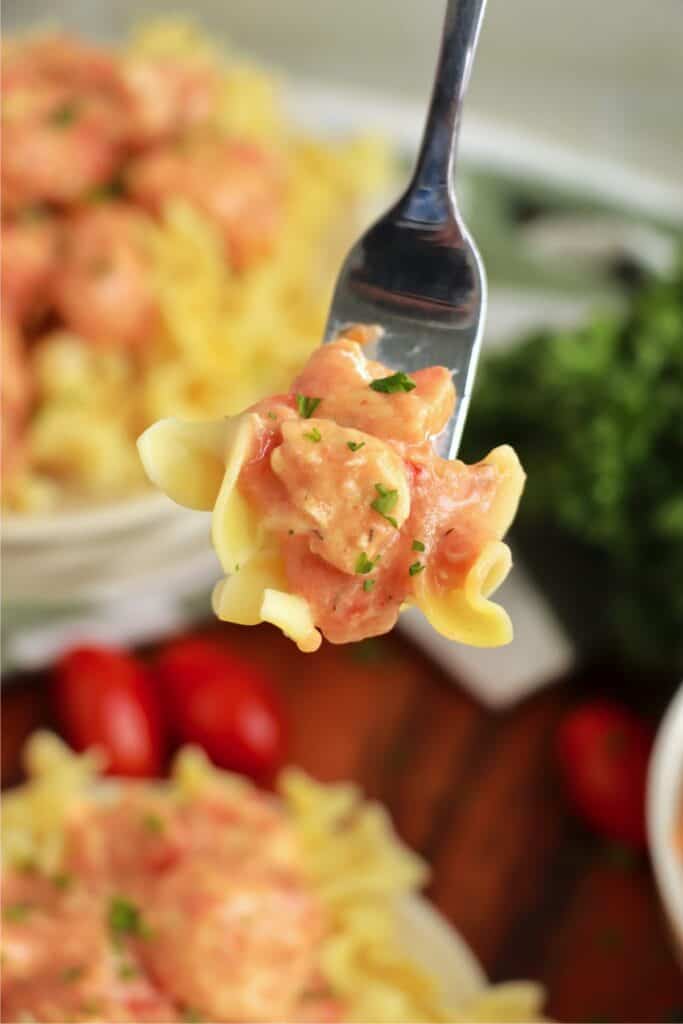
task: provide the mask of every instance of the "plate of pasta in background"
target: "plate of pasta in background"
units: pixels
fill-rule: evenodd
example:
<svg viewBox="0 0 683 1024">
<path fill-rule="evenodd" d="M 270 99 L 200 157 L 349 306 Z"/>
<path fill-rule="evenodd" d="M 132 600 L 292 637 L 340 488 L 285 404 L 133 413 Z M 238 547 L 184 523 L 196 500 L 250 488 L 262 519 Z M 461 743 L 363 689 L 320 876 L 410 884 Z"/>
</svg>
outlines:
<svg viewBox="0 0 683 1024">
<path fill-rule="evenodd" d="M 25 754 L 28 782 L 3 796 L 3 1010 L 8 1020 L 63 1021 L 328 1021 L 540 1021 L 543 993 L 537 985 L 521 982 L 489 987 L 467 946 L 417 893 L 427 877 L 421 860 L 400 843 L 384 810 L 348 783 L 320 784 L 294 768 L 279 777 L 276 794 L 264 792 L 243 778 L 216 770 L 198 749 L 187 747 L 178 754 L 167 783 L 99 779 L 102 764 L 96 752 L 74 755 L 54 734 L 37 733 L 29 740 Z"/>
</svg>

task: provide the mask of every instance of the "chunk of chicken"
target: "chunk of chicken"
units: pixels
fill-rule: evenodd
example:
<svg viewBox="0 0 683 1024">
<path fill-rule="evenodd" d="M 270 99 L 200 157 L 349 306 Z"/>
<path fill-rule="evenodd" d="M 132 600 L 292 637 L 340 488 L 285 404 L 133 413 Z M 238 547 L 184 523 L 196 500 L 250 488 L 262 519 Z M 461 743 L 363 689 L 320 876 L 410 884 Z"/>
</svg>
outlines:
<svg viewBox="0 0 683 1024">
<path fill-rule="evenodd" d="M 59 232 L 56 222 L 48 217 L 33 221 L 6 222 L 2 228 L 1 290 L 4 316 L 19 324 L 35 324 L 50 303 L 58 261 L 58 244 Z"/>
<path fill-rule="evenodd" d="M 166 57 L 149 58 L 137 57 L 125 62 L 121 71 L 131 99 L 131 117 L 129 132 L 133 142 L 140 146 L 166 141 L 205 123 L 214 112 L 218 100 L 219 79 L 214 70 L 205 64 Z"/>
<path fill-rule="evenodd" d="M 318 906 L 305 885 L 291 872 L 266 871 L 240 859 L 238 869 L 231 873 L 223 862 L 197 857 L 160 877 L 147 912 L 152 938 L 139 944 L 148 969 L 166 992 L 211 1020 L 278 1021 L 293 1019 L 297 1003 L 311 980 L 322 930 Z"/>
<path fill-rule="evenodd" d="M 32 391 L 25 350 L 25 343 L 20 328 L 12 319 L 3 318 L 1 328 L 0 403 L 2 442 L 2 472 L 4 480 L 19 472 L 24 460 L 24 433 L 30 406 Z"/>
<path fill-rule="evenodd" d="M 64 228 L 64 257 L 55 282 L 55 304 L 67 327 L 85 339 L 101 345 L 135 346 L 144 343 L 156 326 L 158 310 L 150 280 L 145 234 L 148 224 L 146 216 L 126 203 L 110 203 L 81 210 L 67 221 Z"/>
<path fill-rule="evenodd" d="M 124 154 L 124 143 L 130 101 L 115 59 L 104 51 L 61 36 L 50 36 L 12 45 L 8 50 L 3 71 L 3 98 L 2 113 L 3 147 L 2 166 L 3 210 L 7 213 L 16 212 L 27 206 L 44 203 L 65 204 L 79 200 L 91 189 L 107 182 L 113 177 Z"/>
<path fill-rule="evenodd" d="M 272 250 L 280 229 L 283 211 L 283 169 L 273 157 L 255 144 L 234 141 L 203 140 L 188 144 L 185 148 L 161 147 L 138 158 L 131 166 L 127 181 L 134 198 L 153 213 L 160 215 L 169 199 L 182 198 L 214 221 L 222 231 L 229 259 L 236 270 L 243 270 L 259 261 Z"/>
</svg>

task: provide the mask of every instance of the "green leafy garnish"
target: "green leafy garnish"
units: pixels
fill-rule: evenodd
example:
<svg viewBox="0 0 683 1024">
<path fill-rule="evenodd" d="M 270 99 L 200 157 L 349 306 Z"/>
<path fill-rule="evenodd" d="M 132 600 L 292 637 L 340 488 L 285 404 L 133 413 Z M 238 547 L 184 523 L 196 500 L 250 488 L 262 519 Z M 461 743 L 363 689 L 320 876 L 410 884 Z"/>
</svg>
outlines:
<svg viewBox="0 0 683 1024">
<path fill-rule="evenodd" d="M 424 570 L 425 566 L 422 562 L 416 561 L 409 568 L 409 573 L 411 577 L 419 573 Z"/>
<path fill-rule="evenodd" d="M 75 103 L 67 102 L 61 105 L 51 112 L 49 116 L 50 123 L 58 127 L 67 127 L 75 121 L 78 115 L 78 109 Z"/>
<path fill-rule="evenodd" d="M 108 916 L 108 924 L 110 933 L 115 943 L 120 943 L 124 936 L 135 936 L 144 938 L 149 936 L 149 929 L 143 919 L 139 908 L 130 901 L 122 897 L 114 896 L 110 902 Z"/>
<path fill-rule="evenodd" d="M 369 578 L 363 581 L 363 592 L 370 592 L 375 584 L 376 580 L 372 578 Z"/>
<path fill-rule="evenodd" d="M 309 418 L 317 408 L 321 401 L 321 398 L 315 398 L 296 393 L 296 403 L 298 411 L 302 418 Z"/>
<path fill-rule="evenodd" d="M 378 495 L 371 504 L 371 508 L 376 511 L 388 521 L 397 530 L 398 526 L 396 519 L 389 514 L 394 508 L 398 500 L 398 491 L 394 489 L 387 489 L 380 483 L 375 483 L 375 489 Z"/>
<path fill-rule="evenodd" d="M 304 438 L 316 443 L 320 442 L 323 437 L 320 432 L 315 426 L 312 430 L 303 434 Z"/>
<path fill-rule="evenodd" d="M 269 410 L 267 414 L 268 418 L 272 420 L 277 420 L 277 417 L 275 413 L 271 410 Z"/>
<path fill-rule="evenodd" d="M 73 965 L 64 969 L 61 975 L 61 979 L 66 983 L 72 983 L 82 977 L 85 973 L 86 969 L 84 965 Z"/>
<path fill-rule="evenodd" d="M 53 876 L 52 880 L 55 887 L 63 892 L 72 886 L 74 880 L 73 876 L 65 872 L 61 872 Z"/>
<path fill-rule="evenodd" d="M 13 922 L 24 922 L 30 914 L 36 908 L 28 902 L 19 902 L 7 906 L 3 908 L 2 915 L 5 920 Z"/>
<path fill-rule="evenodd" d="M 414 539 L 411 546 L 413 551 L 421 552 L 425 552 L 425 547 L 424 543 L 417 539 Z"/>
<path fill-rule="evenodd" d="M 618 312 L 592 314 L 578 328 L 541 330 L 524 337 L 520 344 L 485 357 L 477 382 L 477 396 L 468 420 L 462 457 L 473 462 L 503 439 L 516 449 L 528 475 L 517 524 L 517 546 L 571 627 L 578 626 L 572 611 L 582 605 L 580 642 L 637 670 L 659 669 L 679 678 L 683 669 L 683 493 L 683 249 L 677 267 L 658 280 L 645 274 Z M 548 565 L 564 564 L 564 587 L 557 587 Z"/>
<path fill-rule="evenodd" d="M 159 815 L 152 813 L 147 813 L 142 820 L 142 824 L 145 830 L 152 834 L 158 835 L 162 833 L 164 829 L 164 822 Z"/>
<path fill-rule="evenodd" d="M 377 559 L 373 560 L 370 560 L 365 552 L 360 552 L 357 558 L 355 566 L 355 572 L 358 574 L 366 574 L 372 571 L 376 564 Z"/>
<path fill-rule="evenodd" d="M 347 446 L 352 452 L 356 452 L 364 446 L 366 442 L 360 442 L 348 441 Z"/>
<path fill-rule="evenodd" d="M 135 965 L 127 962 L 124 962 L 119 965 L 117 972 L 118 977 L 123 981 L 131 980 L 139 976 L 140 972 Z"/>
<path fill-rule="evenodd" d="M 416 383 L 407 375 L 404 372 L 400 371 L 386 377 L 373 380 L 370 384 L 370 388 L 378 392 L 385 393 L 409 392 L 416 387 Z"/>
</svg>

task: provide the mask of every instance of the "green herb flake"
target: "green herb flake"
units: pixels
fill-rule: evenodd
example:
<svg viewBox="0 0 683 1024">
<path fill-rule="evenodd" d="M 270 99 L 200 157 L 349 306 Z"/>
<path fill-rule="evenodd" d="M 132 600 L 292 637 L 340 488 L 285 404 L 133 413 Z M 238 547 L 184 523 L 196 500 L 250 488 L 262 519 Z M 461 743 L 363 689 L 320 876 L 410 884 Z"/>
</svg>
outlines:
<svg viewBox="0 0 683 1024">
<path fill-rule="evenodd" d="M 128 962 L 124 962 L 119 965 L 117 972 L 119 979 L 126 981 L 131 980 L 139 976 L 140 972 L 136 966 Z"/>
<path fill-rule="evenodd" d="M 73 876 L 65 872 L 61 872 L 53 876 L 52 880 L 55 887 L 61 891 L 65 891 L 73 885 L 74 881 Z"/>
<path fill-rule="evenodd" d="M 122 897 L 116 896 L 111 899 L 108 914 L 108 924 L 110 933 L 114 942 L 118 944 L 124 936 L 129 935 L 145 938 L 149 936 L 149 929 L 143 919 L 139 909 L 136 905 Z"/>
<path fill-rule="evenodd" d="M 271 410 L 269 410 L 267 414 L 268 418 L 272 420 L 277 420 L 277 417 L 275 413 Z"/>
<path fill-rule="evenodd" d="M 302 418 L 306 419 L 310 417 L 317 408 L 322 399 L 302 395 L 297 393 L 296 396 L 296 403 L 298 411 Z"/>
<path fill-rule="evenodd" d="M 86 972 L 86 969 L 84 965 L 73 965 L 62 970 L 61 979 L 64 983 L 72 983 L 83 977 Z"/>
<path fill-rule="evenodd" d="M 398 491 L 394 489 L 387 489 L 379 482 L 374 485 L 378 496 L 371 504 L 371 508 L 376 511 L 391 524 L 394 528 L 398 529 L 398 525 L 396 519 L 389 514 L 394 508 L 398 500 Z"/>
<path fill-rule="evenodd" d="M 154 813 L 148 813 L 143 816 L 142 821 L 143 828 L 152 835 L 159 835 L 163 833 L 164 829 L 164 823 L 161 817 Z"/>
<path fill-rule="evenodd" d="M 314 427 L 312 430 L 303 434 L 304 438 L 313 442 L 316 443 L 320 442 L 322 438 L 320 431 Z"/>
<path fill-rule="evenodd" d="M 101 1011 L 100 1005 L 94 1000 L 85 1000 L 80 1007 L 80 1013 L 87 1017 L 96 1017 L 100 1015 Z"/>
<path fill-rule="evenodd" d="M 367 593 L 371 591 L 375 585 L 376 579 L 369 578 L 363 581 L 363 591 Z"/>
<path fill-rule="evenodd" d="M 425 552 L 425 546 L 423 542 L 417 539 L 414 539 L 411 546 L 412 550 L 418 552 Z"/>
<path fill-rule="evenodd" d="M 419 573 L 424 570 L 425 566 L 422 562 L 416 561 L 409 568 L 409 574 L 411 577 Z"/>
<path fill-rule="evenodd" d="M 360 450 L 364 446 L 366 442 L 360 442 L 348 441 L 346 446 L 353 452 Z"/>
<path fill-rule="evenodd" d="M 416 383 L 407 375 L 404 372 L 400 371 L 386 377 L 374 380 L 369 384 L 370 388 L 377 392 L 389 394 L 401 392 L 410 392 L 416 387 Z"/>
<path fill-rule="evenodd" d="M 2 915 L 4 920 L 17 923 L 24 922 L 35 908 L 34 905 L 27 902 L 19 902 L 9 905 L 3 908 Z"/>
<path fill-rule="evenodd" d="M 360 552 L 357 558 L 355 566 L 355 574 L 366 574 L 370 572 L 374 569 L 377 560 L 370 560 L 365 552 Z"/>
<path fill-rule="evenodd" d="M 78 115 L 78 110 L 76 105 L 70 102 L 65 102 L 49 114 L 49 122 L 56 127 L 67 127 L 74 123 Z"/>
</svg>

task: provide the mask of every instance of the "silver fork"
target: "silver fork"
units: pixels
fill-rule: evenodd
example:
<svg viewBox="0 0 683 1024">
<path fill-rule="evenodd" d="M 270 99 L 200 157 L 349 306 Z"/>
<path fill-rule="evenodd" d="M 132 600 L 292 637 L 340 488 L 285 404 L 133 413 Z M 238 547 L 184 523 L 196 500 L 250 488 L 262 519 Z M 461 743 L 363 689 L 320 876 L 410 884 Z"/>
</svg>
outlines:
<svg viewBox="0 0 683 1024">
<path fill-rule="evenodd" d="M 405 194 L 358 241 L 347 256 L 338 278 L 325 332 L 325 341 L 329 341 L 345 326 L 354 322 L 379 324 L 385 329 L 381 339 L 369 347 L 368 354 L 397 370 L 408 372 L 434 364 L 450 368 L 458 397 L 455 413 L 435 442 L 438 453 L 450 459 L 457 454 L 474 379 L 485 318 L 487 290 L 482 260 L 459 212 L 454 187 L 454 167 L 460 116 L 486 0 L 448 0 L 440 53 L 428 115 L 415 171 Z"/>
</svg>

